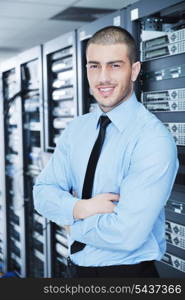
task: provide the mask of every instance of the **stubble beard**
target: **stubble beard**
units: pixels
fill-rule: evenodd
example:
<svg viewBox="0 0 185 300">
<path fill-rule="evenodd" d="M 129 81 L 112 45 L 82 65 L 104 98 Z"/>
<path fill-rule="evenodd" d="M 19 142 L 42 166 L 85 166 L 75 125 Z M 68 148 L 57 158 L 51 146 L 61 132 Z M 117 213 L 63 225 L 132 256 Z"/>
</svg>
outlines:
<svg viewBox="0 0 185 300">
<path fill-rule="evenodd" d="M 111 104 L 101 103 L 101 101 L 96 100 L 97 103 L 103 111 L 107 112 L 113 109 L 114 108 L 127 100 L 128 100 L 128 99 L 131 95 L 133 91 L 133 85 L 131 82 L 129 86 L 127 89 L 124 94 L 120 99 L 121 100 L 116 101 L 115 105 L 114 102 L 111 106 Z"/>
</svg>

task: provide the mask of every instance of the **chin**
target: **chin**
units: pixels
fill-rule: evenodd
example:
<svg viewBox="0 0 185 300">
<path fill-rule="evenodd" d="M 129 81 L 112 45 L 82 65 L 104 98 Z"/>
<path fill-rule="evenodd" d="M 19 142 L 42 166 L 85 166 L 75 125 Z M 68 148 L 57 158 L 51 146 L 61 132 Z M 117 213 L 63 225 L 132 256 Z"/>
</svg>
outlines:
<svg viewBox="0 0 185 300">
<path fill-rule="evenodd" d="M 96 98 L 98 103 L 102 105 L 108 106 L 111 105 L 111 106 L 114 105 L 114 100 L 111 99 L 107 97 L 108 98 L 99 98 L 98 100 L 98 97 Z"/>
<path fill-rule="evenodd" d="M 113 109 L 116 105 L 117 104 L 107 104 L 99 103 L 99 104 L 101 108 L 104 112 L 107 112 Z"/>
</svg>

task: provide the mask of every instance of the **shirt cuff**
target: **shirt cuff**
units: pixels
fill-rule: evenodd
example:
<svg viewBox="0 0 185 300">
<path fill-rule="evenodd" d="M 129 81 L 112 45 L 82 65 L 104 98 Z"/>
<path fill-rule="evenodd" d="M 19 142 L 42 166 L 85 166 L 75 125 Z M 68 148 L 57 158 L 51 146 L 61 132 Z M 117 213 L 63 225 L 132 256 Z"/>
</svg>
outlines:
<svg viewBox="0 0 185 300">
<path fill-rule="evenodd" d="M 63 224 L 72 226 L 74 222 L 75 224 L 75 220 L 73 216 L 73 210 L 76 203 L 76 202 L 80 200 L 80 199 L 74 197 L 70 197 L 66 202 L 65 213 L 65 215 L 62 221 L 62 224 L 61 224 L 63 227 Z"/>
<path fill-rule="evenodd" d="M 71 226 L 70 235 L 70 236 L 72 240 L 76 240 L 80 242 L 84 242 L 85 244 L 86 237 L 86 233 L 94 227 L 97 219 L 98 215 L 93 215 L 95 216 L 91 216 L 83 220 L 78 220 L 72 224 L 74 225 Z"/>
<path fill-rule="evenodd" d="M 80 199 L 72 197 L 68 196 L 70 197 L 66 197 L 65 202 L 65 215 L 64 212 L 64 207 L 60 213 L 60 209 L 53 213 L 51 220 L 60 226 L 70 225 L 71 227 L 75 221 L 75 220 L 73 216 L 73 209 L 77 201 L 81 200 Z"/>
</svg>

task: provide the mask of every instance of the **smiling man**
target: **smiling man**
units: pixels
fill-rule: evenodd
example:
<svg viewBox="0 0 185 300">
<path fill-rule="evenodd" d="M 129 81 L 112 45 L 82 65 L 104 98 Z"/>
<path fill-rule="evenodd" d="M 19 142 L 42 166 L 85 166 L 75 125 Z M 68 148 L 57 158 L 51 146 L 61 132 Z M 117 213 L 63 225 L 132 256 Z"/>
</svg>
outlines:
<svg viewBox="0 0 185 300">
<path fill-rule="evenodd" d="M 136 60 L 137 55 L 134 39 L 127 31 L 119 27 L 111 26 L 98 31 L 87 43 L 87 75 L 91 90 L 98 104 L 97 109 L 90 113 L 78 117 L 72 121 L 61 136 L 54 153 L 48 164 L 39 176 L 34 187 L 34 194 L 35 208 L 44 216 L 59 225 L 70 225 L 69 242 L 68 277 L 159 277 L 154 262 L 161 259 L 166 250 L 164 206 L 170 195 L 178 167 L 177 153 L 175 144 L 171 135 L 162 123 L 143 106 L 136 98 L 134 91 L 134 85 L 140 70 L 140 62 Z"/>
<path fill-rule="evenodd" d="M 137 77 L 140 70 L 140 62 L 133 62 L 135 57 L 134 53 L 129 55 L 133 56 L 131 57 L 128 56 L 129 51 L 128 46 L 120 41 L 115 44 L 108 44 L 103 45 L 89 42 L 89 44 L 87 47 L 87 71 L 88 79 L 90 86 L 95 98 L 104 112 L 107 112 L 124 101 L 128 99 L 131 95 L 133 91 L 133 84 Z M 106 42 L 110 43 L 111 39 Z"/>
</svg>

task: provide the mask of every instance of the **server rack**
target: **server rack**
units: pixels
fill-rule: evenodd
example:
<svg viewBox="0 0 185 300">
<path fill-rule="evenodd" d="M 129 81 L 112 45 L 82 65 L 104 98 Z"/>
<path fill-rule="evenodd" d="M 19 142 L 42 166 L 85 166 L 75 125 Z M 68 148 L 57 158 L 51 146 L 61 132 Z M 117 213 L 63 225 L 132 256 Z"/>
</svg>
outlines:
<svg viewBox="0 0 185 300">
<path fill-rule="evenodd" d="M 143 0 L 127 8 L 127 30 L 130 31 L 137 41 L 140 52 L 140 59 L 142 63 L 142 70 L 136 89 L 138 99 L 142 100 L 143 104 L 163 122 L 171 132 L 177 144 L 180 165 L 171 196 L 166 205 L 165 211 L 166 213 L 166 230 L 167 250 L 164 256 L 160 262 L 156 264 L 161 277 L 170 277 L 185 278 L 185 233 L 184 229 L 185 223 L 184 217 L 185 197 L 185 104 L 184 68 L 185 52 L 185 31 L 184 27 L 185 5 L 184 1 L 172 0 L 151 2 Z"/>
<path fill-rule="evenodd" d="M 27 270 L 26 277 L 47 277 L 47 220 L 34 210 L 32 189 L 35 182 L 36 178 L 44 166 L 43 155 L 44 144 L 43 111 L 43 103 L 42 58 L 42 47 L 38 46 L 21 53 L 18 57 L 18 70 L 19 88 L 21 92 L 22 129 L 22 139 L 23 163 L 24 185 L 24 192 L 25 212 L 26 220 L 25 224 L 26 228 L 26 260 Z"/>
<path fill-rule="evenodd" d="M 23 193 L 23 163 L 22 156 L 23 158 L 22 147 L 22 125 L 21 102 L 18 83 L 18 77 L 17 58 L 15 58 L 1 65 L 1 85 L 2 90 L 1 105 L 1 117 L 3 121 L 1 128 L 2 129 L 1 133 L 3 137 L 2 141 L 1 166 L 1 196 L 2 214 L 4 226 L 3 231 L 3 244 L 4 266 L 4 272 L 9 271 L 13 271 L 17 276 L 24 277 L 26 276 L 26 251 L 25 228 L 25 209 Z"/>
<path fill-rule="evenodd" d="M 124 27 L 126 18 L 124 14 L 124 9 L 121 14 L 119 10 L 106 16 L 93 22 L 82 27 L 77 31 L 77 37 L 78 45 L 77 43 L 78 53 L 78 97 L 79 111 L 79 115 L 92 111 L 96 105 L 96 102 L 91 93 L 88 83 L 86 73 L 86 53 L 85 55 L 86 50 L 86 46 L 89 39 L 94 33 L 104 27 L 113 25 L 115 26 L 119 26 Z"/>
<path fill-rule="evenodd" d="M 77 88 L 76 65 L 76 32 L 74 31 L 59 37 L 44 44 L 43 47 L 44 76 L 44 107 L 45 129 L 45 151 L 53 151 L 55 147 L 56 143 L 58 137 L 66 126 L 77 114 Z"/>
<path fill-rule="evenodd" d="M 49 153 L 53 152 L 57 142 L 57 139 L 70 121 L 78 114 L 77 97 L 77 78 L 76 71 L 77 67 L 76 58 L 76 31 L 68 33 L 48 42 L 43 45 L 43 61 L 44 83 L 44 113 L 45 135 L 45 151 Z M 65 228 L 57 225 L 51 221 L 48 228 L 48 277 L 65 277 L 68 253 L 67 238 Z"/>
<path fill-rule="evenodd" d="M 4 136 L 4 104 L 2 100 L 3 100 L 3 90 L 2 73 L 0 73 L 0 125 L 0 134 L 2 141 L 2 145 L 0 148 L 0 179 L 1 177 L 0 184 L 0 273 L 2 274 L 6 272 L 7 268 L 7 258 L 6 260 L 7 254 L 7 245 L 6 232 L 7 228 L 6 223 L 6 211 L 5 190 L 5 167 L 4 169 L 5 163 L 5 157 Z M 9 62 L 9 66 L 10 70 L 15 68 L 14 64 Z"/>
</svg>

